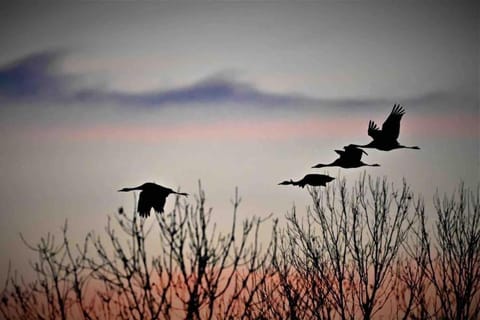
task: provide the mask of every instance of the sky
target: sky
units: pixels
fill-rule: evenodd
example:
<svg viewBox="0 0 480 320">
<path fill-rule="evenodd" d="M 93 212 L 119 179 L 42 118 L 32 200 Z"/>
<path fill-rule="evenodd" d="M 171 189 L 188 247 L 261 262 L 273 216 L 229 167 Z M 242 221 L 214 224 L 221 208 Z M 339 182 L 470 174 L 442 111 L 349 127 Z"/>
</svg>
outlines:
<svg viewBox="0 0 480 320">
<path fill-rule="evenodd" d="M 109 215 L 122 205 L 130 212 L 133 207 L 133 196 L 116 190 L 150 181 L 195 195 L 200 180 L 216 222 L 225 228 L 232 211 L 230 202 L 237 186 L 242 199 L 239 218 L 273 215 L 282 218 L 295 204 L 301 212 L 310 202 L 307 190 L 276 184 L 287 179 L 298 179 L 309 173 L 323 173 L 353 181 L 363 172 L 398 183 L 404 178 L 429 203 L 436 191 L 449 193 L 462 181 L 473 187 L 480 179 L 479 51 L 479 5 L 473 1 L 442 1 L 362 2 L 358 1 L 260 2 L 52 2 L 14 2 L 0 4 L 0 204 L 0 271 L 6 272 L 10 260 L 14 267 L 26 272 L 31 255 L 20 239 L 20 232 L 32 244 L 48 232 L 58 233 L 67 218 L 72 239 L 80 241 L 89 230 L 102 231 Z M 361 169 L 311 169 L 314 164 L 335 160 L 335 150 L 351 143 L 366 144 L 371 140 L 367 133 L 369 119 L 381 125 L 396 102 L 405 107 L 399 142 L 419 146 L 422 150 L 368 151 L 365 163 L 380 163 L 380 167 Z M 173 199 L 168 198 L 166 210 L 172 209 Z"/>
</svg>

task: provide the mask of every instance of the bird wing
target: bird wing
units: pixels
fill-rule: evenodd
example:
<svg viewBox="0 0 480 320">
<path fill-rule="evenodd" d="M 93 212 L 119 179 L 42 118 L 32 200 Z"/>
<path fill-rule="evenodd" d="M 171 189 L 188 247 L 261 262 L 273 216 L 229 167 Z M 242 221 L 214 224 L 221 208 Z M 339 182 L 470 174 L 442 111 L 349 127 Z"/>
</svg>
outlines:
<svg viewBox="0 0 480 320">
<path fill-rule="evenodd" d="M 357 162 L 361 160 L 362 154 L 364 151 L 361 149 L 354 146 L 348 145 L 350 146 L 344 147 L 345 151 L 345 158 L 347 158 L 352 161 Z"/>
<path fill-rule="evenodd" d="M 381 134 L 382 132 L 379 128 L 374 121 L 370 120 L 369 123 L 368 131 L 368 135 L 374 139 L 374 140 L 378 138 Z"/>
<path fill-rule="evenodd" d="M 341 158 L 345 153 L 345 151 L 343 150 L 334 150 Z"/>
<path fill-rule="evenodd" d="M 304 184 L 315 185 L 320 185 L 325 186 L 327 182 L 331 181 L 331 177 L 326 175 L 320 174 L 308 174 L 304 176 L 305 177 L 301 180 Z"/>
<path fill-rule="evenodd" d="M 173 190 L 170 188 L 162 186 L 163 185 L 153 184 L 155 185 L 151 188 L 152 192 L 154 192 L 158 195 L 164 195 L 165 197 L 169 195 L 171 193 L 173 193 Z"/>
<path fill-rule="evenodd" d="M 139 197 L 138 206 L 137 210 L 140 216 L 143 217 L 147 217 L 150 215 L 150 211 L 152 207 L 151 201 L 149 201 L 149 194 L 144 191 L 141 191 Z"/>
<path fill-rule="evenodd" d="M 154 200 L 153 205 L 154 210 L 158 213 L 163 213 L 164 211 L 164 207 L 166 200 L 167 195 L 157 195 Z"/>
<path fill-rule="evenodd" d="M 385 136 L 386 137 L 395 140 L 398 138 L 400 131 L 400 122 L 402 117 L 405 113 L 405 110 L 400 105 L 396 104 L 395 104 L 390 114 L 385 121 L 382 126 L 382 131 Z"/>
</svg>

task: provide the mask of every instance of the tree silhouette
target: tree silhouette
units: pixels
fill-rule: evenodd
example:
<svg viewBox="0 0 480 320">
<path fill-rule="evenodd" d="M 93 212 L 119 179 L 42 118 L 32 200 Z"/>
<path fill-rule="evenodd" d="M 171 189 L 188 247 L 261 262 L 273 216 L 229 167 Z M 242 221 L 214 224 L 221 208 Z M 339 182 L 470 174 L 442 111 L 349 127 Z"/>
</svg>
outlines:
<svg viewBox="0 0 480 320">
<path fill-rule="evenodd" d="M 271 241 L 263 249 L 259 241 L 259 231 L 269 218 L 262 219 L 254 217 L 245 220 L 239 227 L 236 215 L 241 200 L 236 192 L 233 201 L 233 220 L 230 232 L 223 234 L 216 231 L 216 227 L 210 220 L 212 211 L 205 208 L 205 195 L 200 185 L 195 207 L 180 203 L 178 197 L 173 211 L 167 215 L 157 215 L 154 224 L 133 214 L 130 218 L 121 207 L 113 218 L 109 217 L 105 230 L 106 238 L 89 233 L 81 247 L 77 246 L 77 256 L 73 255 L 69 244 L 66 225 L 63 230 L 64 240 L 58 245 L 50 234 L 36 246 L 27 245 L 39 255 L 37 261 L 31 265 L 38 279 L 30 284 L 20 283 L 14 275 L 8 276 L 8 281 L 2 293 L 1 312 L 6 319 L 80 319 L 213 319 L 242 318 L 249 314 L 257 289 L 262 282 L 260 269 L 267 269 L 270 253 L 275 251 L 275 242 Z M 276 230 L 274 220 L 272 232 Z"/>
<path fill-rule="evenodd" d="M 307 212 L 306 222 L 302 222 L 294 210 L 288 217 L 292 251 L 301 253 L 299 260 L 306 259 L 301 263 L 297 263 L 299 268 L 304 268 L 304 273 L 314 273 L 319 280 L 315 285 L 328 291 L 326 295 L 321 295 L 318 299 L 327 301 L 323 304 L 326 308 L 331 307 L 341 319 L 353 319 L 361 316 L 365 319 L 371 319 L 389 300 L 396 285 L 395 268 L 401 248 L 415 220 L 415 211 L 412 207 L 412 194 L 405 181 L 398 190 L 389 185 L 386 179 L 367 179 L 364 174 L 355 185 L 350 194 L 347 189 L 345 179 L 321 192 L 317 189 L 310 189 L 314 207 Z"/>
<path fill-rule="evenodd" d="M 433 315 L 440 318 L 457 319 L 477 319 L 480 315 L 480 189 L 478 185 L 476 191 L 470 190 L 462 183 L 454 194 L 450 198 L 445 195 L 442 199 L 438 193 L 434 198 L 434 204 L 436 215 L 434 234 L 434 240 L 429 235 L 425 227 L 422 234 L 422 242 L 425 250 L 428 254 L 426 261 L 423 265 L 423 270 L 432 286 L 436 299 L 435 308 Z"/>
<path fill-rule="evenodd" d="M 7 319 L 69 319 L 73 314 L 76 318 L 91 319 L 90 310 L 90 304 L 87 300 L 86 291 L 90 277 L 83 267 L 87 251 L 86 246 L 77 246 L 73 249 L 68 238 L 68 226 L 66 222 L 62 229 L 62 239 L 59 243 L 52 234 L 48 233 L 46 237 L 42 237 L 36 245 L 31 245 L 22 236 L 22 239 L 28 248 L 37 254 L 37 262 L 30 262 L 36 278 L 32 282 L 27 283 L 15 273 L 12 276 L 9 269 L 0 307 L 1 314 Z M 9 293 L 8 287 L 12 288 Z"/>
<path fill-rule="evenodd" d="M 264 285 L 260 291 L 261 295 L 261 302 L 260 307 L 264 316 L 268 319 L 327 319 L 331 317 L 332 311 L 327 299 L 328 290 L 323 284 L 309 258 L 301 253 L 298 249 L 296 239 L 293 230 L 288 227 L 279 233 L 277 249 L 277 254 L 272 261 L 273 275 Z"/>
<path fill-rule="evenodd" d="M 23 240 L 36 258 L 31 262 L 34 278 L 28 281 L 10 268 L 4 288 L 0 294 L 0 313 L 4 319 L 304 319 L 370 319 L 383 317 L 402 319 L 477 319 L 480 313 L 480 185 L 474 192 L 462 184 L 451 197 L 434 196 L 432 216 L 420 197 L 415 197 L 405 181 L 397 188 L 385 179 L 375 179 L 364 174 L 349 188 L 345 179 L 337 179 L 326 187 L 308 188 L 313 204 L 302 213 L 294 206 L 280 225 L 276 219 L 252 217 L 239 224 L 237 216 L 241 200 L 236 191 L 232 202 L 232 223 L 227 231 L 220 232 L 212 221 L 214 212 L 206 206 L 205 195 L 201 185 L 192 205 L 177 198 L 174 207 L 169 213 L 155 214 L 155 219 L 141 219 L 134 211 L 129 215 L 121 208 L 108 218 L 104 234 L 88 233 L 80 245 L 71 244 L 66 222 L 58 239 L 49 233 L 35 244 Z M 268 240 L 259 240 L 265 238 L 265 232 L 271 233 Z"/>
<path fill-rule="evenodd" d="M 422 239 L 424 234 L 426 221 L 425 213 L 425 209 L 423 201 L 418 201 L 415 208 L 417 221 L 412 227 L 409 237 L 403 244 L 403 256 L 397 262 L 397 268 L 396 273 L 398 281 L 395 291 L 395 298 L 393 302 L 395 305 L 397 319 L 430 319 L 430 306 L 433 302 L 432 298 L 428 293 L 430 286 L 424 268 L 429 253 L 427 248 L 423 243 Z"/>
</svg>

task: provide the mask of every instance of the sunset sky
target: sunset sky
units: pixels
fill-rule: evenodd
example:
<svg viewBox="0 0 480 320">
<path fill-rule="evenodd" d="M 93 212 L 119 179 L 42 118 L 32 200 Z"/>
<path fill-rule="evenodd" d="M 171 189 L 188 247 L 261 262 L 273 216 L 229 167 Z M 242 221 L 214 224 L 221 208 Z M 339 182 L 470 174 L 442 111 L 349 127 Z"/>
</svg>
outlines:
<svg viewBox="0 0 480 320">
<path fill-rule="evenodd" d="M 120 188 L 151 181 L 195 195 L 199 179 L 206 191 L 208 204 L 214 208 L 213 219 L 221 225 L 231 214 L 231 201 L 236 185 L 243 199 L 239 217 L 274 215 L 281 218 L 295 203 L 302 211 L 310 202 L 307 190 L 276 184 L 284 179 L 299 179 L 308 173 L 325 173 L 344 176 L 352 183 L 364 169 L 310 169 L 317 163 L 334 161 L 335 150 L 351 143 L 366 144 L 371 140 L 366 131 L 370 119 L 381 125 L 396 102 L 405 107 L 399 141 L 406 145 L 418 145 L 422 150 L 370 151 L 364 162 L 382 164 L 377 168 L 367 168 L 366 173 L 398 183 L 404 179 L 430 203 L 435 192 L 450 192 L 462 181 L 473 187 L 480 179 L 479 52 L 479 5 L 472 1 L 367 2 L 353 1 L 297 2 L 205 2 L 201 3 L 133 2 L 18 2 L 0 5 L 0 228 L 0 271 L 5 272 L 10 259 L 15 267 L 26 269 L 29 253 L 20 240 L 19 233 L 32 243 L 48 232 L 58 232 L 66 218 L 73 238 L 79 240 L 90 230 L 102 231 L 108 215 L 123 205 L 129 213 L 133 206 L 133 195 L 116 192 Z M 173 199 L 168 198 L 166 210 L 172 209 Z"/>
</svg>

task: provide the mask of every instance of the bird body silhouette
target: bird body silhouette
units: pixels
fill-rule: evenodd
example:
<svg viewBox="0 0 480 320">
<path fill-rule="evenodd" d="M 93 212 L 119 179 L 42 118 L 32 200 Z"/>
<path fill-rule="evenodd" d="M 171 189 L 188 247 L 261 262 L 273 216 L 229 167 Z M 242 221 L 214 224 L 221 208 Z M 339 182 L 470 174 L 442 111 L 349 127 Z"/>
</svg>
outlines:
<svg viewBox="0 0 480 320">
<path fill-rule="evenodd" d="M 148 217 L 152 208 L 158 213 L 163 213 L 166 200 L 167 196 L 171 194 L 176 194 L 185 196 L 189 196 L 187 193 L 183 193 L 177 192 L 169 188 L 150 182 L 141 185 L 137 187 L 129 188 L 124 188 L 117 191 L 122 192 L 127 192 L 137 190 L 141 190 L 138 202 L 137 211 L 141 217 Z"/>
<path fill-rule="evenodd" d="M 417 146 L 405 146 L 400 144 L 397 140 L 399 136 L 400 130 L 400 122 L 402 117 L 405 113 L 404 108 L 397 104 L 395 104 L 390 114 L 384 122 L 381 130 L 374 121 L 370 120 L 368 130 L 368 134 L 373 140 L 369 143 L 365 145 L 352 145 L 352 146 L 364 148 L 373 148 L 384 151 L 389 151 L 395 149 L 405 148 L 412 149 L 421 149 Z"/>
<path fill-rule="evenodd" d="M 326 183 L 336 179 L 327 175 L 319 174 L 307 174 L 300 180 L 296 181 L 290 180 L 286 180 L 278 184 L 281 185 L 291 185 L 298 186 L 302 188 L 304 188 L 306 184 L 307 185 L 314 186 L 326 186 Z"/>
<path fill-rule="evenodd" d="M 328 164 L 318 164 L 312 167 L 313 168 L 332 167 L 336 166 L 344 168 L 356 168 L 364 166 L 381 166 L 378 164 L 367 164 L 361 161 L 362 155 L 367 153 L 363 150 L 353 145 L 345 146 L 343 150 L 334 150 L 340 157 L 333 162 Z"/>
</svg>

